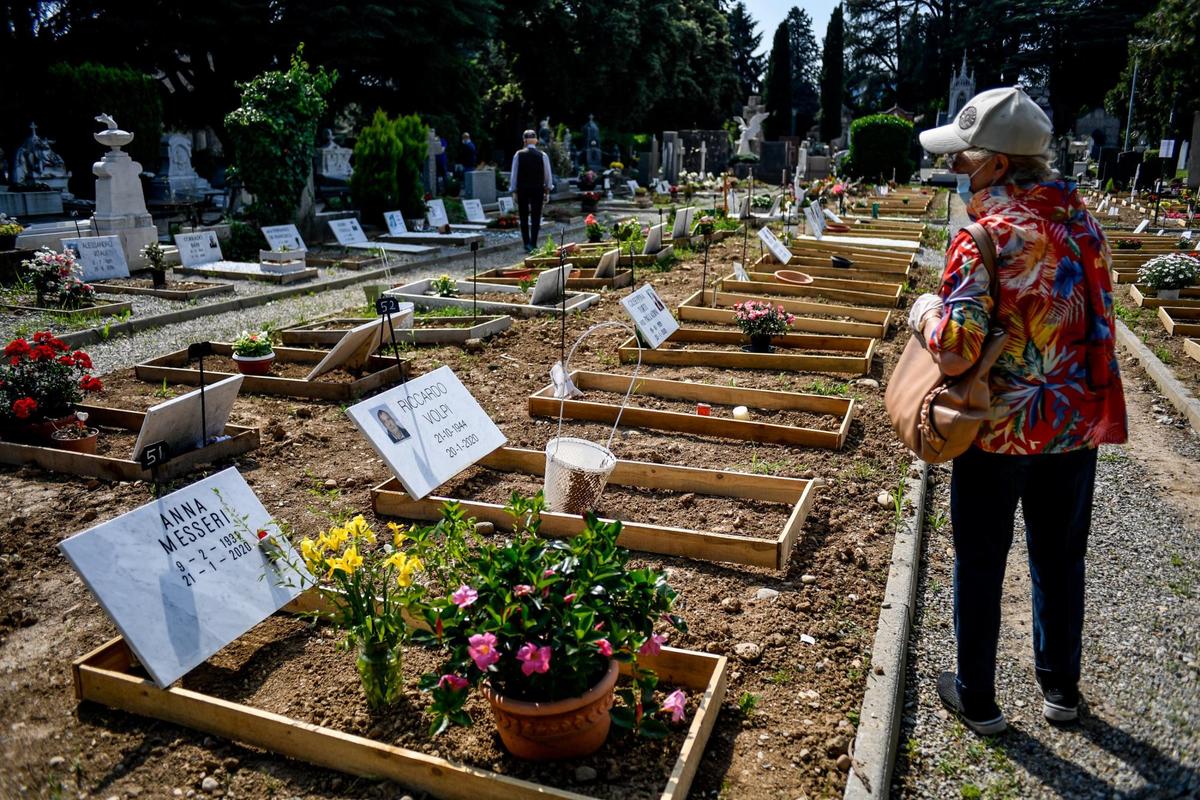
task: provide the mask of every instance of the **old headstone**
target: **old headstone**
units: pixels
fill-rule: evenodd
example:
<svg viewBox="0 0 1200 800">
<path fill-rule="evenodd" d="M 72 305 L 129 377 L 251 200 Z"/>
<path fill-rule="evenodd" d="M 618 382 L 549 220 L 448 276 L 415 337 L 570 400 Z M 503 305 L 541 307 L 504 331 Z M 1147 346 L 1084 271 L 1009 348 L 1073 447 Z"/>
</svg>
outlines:
<svg viewBox="0 0 1200 800">
<path fill-rule="evenodd" d="M 232 467 L 62 541 L 59 548 L 90 589 L 157 686 L 165 688 L 300 594 L 313 578 L 291 566 L 301 560 L 237 469 Z M 258 545 L 259 530 L 271 537 L 286 557 L 273 561 Z"/>
<path fill-rule="evenodd" d="M 176 234 L 174 238 L 178 249 L 182 266 L 189 267 L 215 263 L 224 260 L 215 231 L 209 230 L 192 233 Z"/>
<path fill-rule="evenodd" d="M 427 213 L 426 218 L 430 227 L 437 229 L 450 223 L 443 199 L 435 198 L 426 202 Z"/>
<path fill-rule="evenodd" d="M 145 246 L 158 240 L 158 232 L 147 210 L 140 177 L 143 167 L 120 148 L 134 139 L 134 133 L 118 129 L 114 120 L 105 113 L 95 118 L 107 126 L 106 130 L 93 134 L 97 142 L 110 148 L 99 161 L 93 164 L 93 172 L 96 176 L 96 204 L 93 225 L 97 235 L 116 235 L 120 237 L 128 263 L 139 267 L 145 263 L 140 253 Z"/>
<path fill-rule="evenodd" d="M 158 172 L 150 184 L 151 198 L 157 200 L 183 200 L 199 198 L 212 189 L 208 181 L 198 175 L 192 165 L 192 157 L 193 141 L 190 135 L 178 132 L 163 134 L 160 140 L 160 164 Z"/>
<path fill-rule="evenodd" d="M 675 184 L 679 182 L 679 170 L 678 166 L 681 143 L 677 131 L 664 131 L 662 149 L 662 163 L 664 176 L 670 183 Z"/>
<path fill-rule="evenodd" d="M 666 223 L 661 223 L 656 225 L 651 226 L 647 235 L 642 252 L 644 254 L 657 254 L 663 247 L 663 230 Z"/>
<path fill-rule="evenodd" d="M 464 193 L 465 197 L 478 200 L 486 206 L 497 201 L 496 173 L 494 169 L 482 169 L 464 172 Z"/>
<path fill-rule="evenodd" d="M 562 266 L 544 270 L 538 276 L 532 291 L 529 303 L 534 306 L 553 305 L 559 303 L 565 290 L 565 281 L 572 268 L 572 264 L 563 264 Z"/>
<path fill-rule="evenodd" d="M 290 251 L 307 251 L 306 246 L 298 230 L 294 224 L 287 225 L 265 226 L 261 229 L 272 250 L 280 250 L 285 247 Z"/>
<path fill-rule="evenodd" d="M 73 252 L 82 272 L 81 278 L 86 282 L 129 277 L 129 269 L 119 237 L 115 236 L 98 236 L 94 237 L 69 238 L 61 240 L 63 248 Z"/>
<path fill-rule="evenodd" d="M 352 149 L 341 146 L 337 144 L 330 129 L 325 129 L 323 143 L 317 148 L 315 170 L 318 177 L 329 181 L 344 182 L 349 180 L 353 172 L 351 164 Z"/>
<path fill-rule="evenodd" d="M 600 145 L 600 132 L 593 115 L 589 114 L 588 121 L 582 128 L 586 168 L 591 169 L 599 169 L 603 166 L 603 162 Z"/>
</svg>

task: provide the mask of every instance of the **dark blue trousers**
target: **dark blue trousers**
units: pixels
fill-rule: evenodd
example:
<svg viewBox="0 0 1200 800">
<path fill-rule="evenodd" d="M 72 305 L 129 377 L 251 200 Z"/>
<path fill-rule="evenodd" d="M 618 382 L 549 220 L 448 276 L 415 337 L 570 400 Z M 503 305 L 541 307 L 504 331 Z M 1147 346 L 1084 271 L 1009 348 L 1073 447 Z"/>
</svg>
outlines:
<svg viewBox="0 0 1200 800">
<path fill-rule="evenodd" d="M 1025 456 L 993 454 L 974 447 L 954 461 L 951 484 L 951 517 L 955 544 L 954 611 L 960 697 L 969 702 L 992 700 L 994 695 L 996 654 L 1001 618 L 1001 597 L 1007 557 L 1012 542 L 1015 511 L 1019 499 L 1022 505 L 1032 586 L 1033 640 L 1036 673 L 1042 685 L 1072 686 L 1079 680 L 1084 606 L 1085 555 L 1093 498 L 1097 453 L 1093 448 L 1063 453 Z"/>
</svg>

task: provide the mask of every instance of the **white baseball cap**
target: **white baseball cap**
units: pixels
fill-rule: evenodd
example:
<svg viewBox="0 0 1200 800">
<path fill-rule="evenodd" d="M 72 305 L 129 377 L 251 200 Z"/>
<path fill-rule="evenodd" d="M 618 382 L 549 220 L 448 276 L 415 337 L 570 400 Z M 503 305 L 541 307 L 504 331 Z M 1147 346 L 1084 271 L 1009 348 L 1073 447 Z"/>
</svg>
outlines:
<svg viewBox="0 0 1200 800">
<path fill-rule="evenodd" d="M 1052 124 L 1046 113 L 1023 91 L 1015 86 L 986 90 L 970 99 L 951 123 L 919 133 L 921 147 L 931 154 L 957 153 L 970 148 L 981 148 L 1008 155 L 1042 155 L 1049 149 L 1052 132 Z"/>
</svg>

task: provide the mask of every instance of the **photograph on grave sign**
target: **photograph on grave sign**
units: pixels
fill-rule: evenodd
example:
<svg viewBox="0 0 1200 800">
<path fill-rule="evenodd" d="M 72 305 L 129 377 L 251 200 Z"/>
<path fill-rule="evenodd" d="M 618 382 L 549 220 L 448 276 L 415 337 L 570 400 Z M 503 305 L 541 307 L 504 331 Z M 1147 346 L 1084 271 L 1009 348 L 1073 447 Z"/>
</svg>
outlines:
<svg viewBox="0 0 1200 800">
<path fill-rule="evenodd" d="M 426 204 L 428 224 L 435 229 L 450 224 L 443 200 L 439 199 L 428 200 Z"/>
<path fill-rule="evenodd" d="M 223 259 L 216 233 L 210 230 L 195 233 L 175 234 L 174 239 L 179 252 L 182 266 L 188 267 L 219 262 Z"/>
<path fill-rule="evenodd" d="M 653 349 L 657 348 L 679 328 L 678 322 L 667 308 L 650 283 L 645 285 L 623 298 L 620 302 L 635 324 L 642 337 L 644 344 Z"/>
<path fill-rule="evenodd" d="M 449 367 L 443 366 L 430 373 L 411 379 L 406 383 L 348 408 L 346 412 L 399 479 L 408 494 L 417 499 L 423 498 L 436 488 L 506 443 L 507 439 Z"/>
<path fill-rule="evenodd" d="M 514 213 L 514 200 L 509 196 L 505 195 L 497 198 L 498 210 L 502 216 Z"/>
<path fill-rule="evenodd" d="M 478 199 L 464 199 L 462 202 L 466 216 L 468 222 L 474 224 L 485 224 L 489 221 L 484 211 L 482 202 Z"/>
<path fill-rule="evenodd" d="M 354 244 L 367 243 L 367 238 L 356 218 L 346 218 L 348 219 L 329 220 L 329 225 L 338 243 L 343 246 Z"/>
<path fill-rule="evenodd" d="M 593 278 L 611 278 L 615 276 L 617 267 L 619 262 L 620 252 L 619 248 L 614 248 L 605 252 L 601 257 L 593 274 Z"/>
<path fill-rule="evenodd" d="M 223 434 L 243 379 L 243 375 L 235 375 L 204 387 L 204 411 L 205 437 L 201 439 L 201 390 L 197 389 L 154 406 L 147 410 L 133 449 L 132 460 L 138 460 L 143 447 L 161 441 L 167 442 L 172 457 L 204 446 Z"/>
<path fill-rule="evenodd" d="M 384 325 L 385 317 L 379 317 L 357 326 L 348 331 L 304 379 L 311 381 L 324 374 L 337 368 L 360 369 L 365 365 L 369 357 L 378 350 L 385 340 L 386 332 Z M 394 320 L 393 325 L 400 326 Z"/>
<path fill-rule="evenodd" d="M 312 579 L 270 515 L 238 471 L 232 467 L 66 539 L 58 546 L 99 602 L 157 686 L 163 689 L 294 599 Z M 273 561 L 257 546 L 260 530 L 273 538 L 286 555 Z"/>
<path fill-rule="evenodd" d="M 542 271 L 538 276 L 530 297 L 529 305 L 556 305 L 562 298 L 562 294 L 565 289 L 565 283 L 566 277 L 574 267 L 568 263 L 559 267 L 555 267 Z"/>
<path fill-rule="evenodd" d="M 774 259 L 783 265 L 788 265 L 793 255 L 790 250 L 768 227 L 765 226 L 759 229 L 758 234 L 760 239 L 771 253 Z"/>
<path fill-rule="evenodd" d="M 293 223 L 286 225 L 266 226 L 261 229 L 271 249 L 278 251 L 284 248 L 291 251 L 307 251 L 306 246 L 297 228 Z"/>
<path fill-rule="evenodd" d="M 60 240 L 65 251 L 72 251 L 82 271 L 81 279 L 86 282 L 118 278 L 128 278 L 130 274 L 122 245 L 119 236 L 67 238 Z"/>
<path fill-rule="evenodd" d="M 407 234 L 408 232 L 402 211 L 384 211 L 384 219 L 390 235 L 395 236 L 399 236 Z"/>
</svg>

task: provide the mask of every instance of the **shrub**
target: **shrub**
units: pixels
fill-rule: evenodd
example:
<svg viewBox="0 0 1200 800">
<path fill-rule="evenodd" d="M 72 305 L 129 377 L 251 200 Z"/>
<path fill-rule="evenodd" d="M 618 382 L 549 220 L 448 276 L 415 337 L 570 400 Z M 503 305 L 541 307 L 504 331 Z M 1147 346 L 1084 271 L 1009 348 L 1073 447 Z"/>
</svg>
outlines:
<svg viewBox="0 0 1200 800">
<path fill-rule="evenodd" d="M 230 141 L 235 150 L 234 166 L 230 170 L 230 180 L 244 187 L 255 198 L 248 211 L 260 225 L 291 223 L 312 167 L 317 123 L 328 107 L 325 99 L 337 78 L 337 72 L 328 73 L 321 66 L 314 73 L 303 59 L 302 44 L 292 57 L 288 71 L 269 71 L 239 86 L 241 93 L 241 105 L 226 116 L 225 122 Z"/>
<path fill-rule="evenodd" d="M 856 177 L 891 179 L 894 169 L 897 180 L 907 180 L 916 167 L 910 157 L 913 138 L 913 124 L 898 116 L 887 114 L 874 114 L 854 120 L 850 127 L 850 154 L 845 169 Z"/>
<path fill-rule="evenodd" d="M 230 225 L 230 236 L 227 257 L 232 261 L 242 261 L 257 262 L 263 240 L 257 226 L 243 221 L 232 221 Z"/>
<path fill-rule="evenodd" d="M 395 131 L 403 148 L 403 152 L 398 172 L 398 205 L 406 217 L 415 218 L 425 216 L 424 189 L 421 177 L 426 162 L 428 128 L 417 114 L 398 117 L 394 122 Z"/>
<path fill-rule="evenodd" d="M 354 169 L 350 181 L 351 195 L 364 220 L 380 218 L 384 212 L 394 210 L 398 207 L 400 198 L 399 174 L 404 153 L 404 147 L 397 133 L 396 125 L 382 109 L 377 109 L 370 123 L 361 130 L 353 151 Z"/>
<path fill-rule="evenodd" d="M 1144 283 L 1155 289 L 1182 289 L 1195 284 L 1200 278 L 1200 260 L 1187 255 L 1171 253 L 1150 259 L 1139 271 L 1139 282 Z"/>
</svg>

